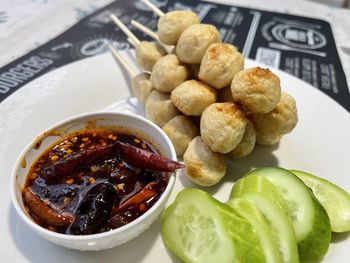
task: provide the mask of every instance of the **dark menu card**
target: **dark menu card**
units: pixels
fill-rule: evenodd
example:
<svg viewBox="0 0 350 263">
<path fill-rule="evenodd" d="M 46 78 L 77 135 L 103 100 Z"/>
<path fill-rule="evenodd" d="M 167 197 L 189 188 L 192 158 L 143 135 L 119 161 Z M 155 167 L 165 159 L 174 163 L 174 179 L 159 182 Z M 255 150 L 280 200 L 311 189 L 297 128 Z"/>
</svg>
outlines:
<svg viewBox="0 0 350 263">
<path fill-rule="evenodd" d="M 333 98 L 350 112 L 350 96 L 344 73 L 335 44 L 330 24 L 322 20 L 252 9 L 193 0 L 152 0 L 156 5 L 165 12 L 170 10 L 181 9 L 191 9 L 199 15 L 203 23 L 214 24 L 220 31 L 223 41 L 234 44 L 245 56 L 272 67 L 281 69 L 311 84 Z M 155 31 L 158 18 L 139 1 L 118 0 L 86 17 L 69 29 L 54 39 L 0 69 L 0 102 L 25 84 L 45 73 L 69 63 L 88 57 L 100 54 L 107 51 L 107 43 L 112 43 L 117 49 L 125 49 L 130 48 L 125 35 L 112 22 L 109 17 L 111 13 L 116 15 L 141 39 L 147 39 L 147 37 L 131 26 L 130 21 L 134 19 Z"/>
</svg>

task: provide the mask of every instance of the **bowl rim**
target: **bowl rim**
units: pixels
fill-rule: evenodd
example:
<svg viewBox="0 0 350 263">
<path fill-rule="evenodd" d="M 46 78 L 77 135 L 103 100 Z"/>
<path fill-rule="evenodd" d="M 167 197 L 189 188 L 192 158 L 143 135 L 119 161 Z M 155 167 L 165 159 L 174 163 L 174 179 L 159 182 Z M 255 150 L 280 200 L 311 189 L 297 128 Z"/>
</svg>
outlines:
<svg viewBox="0 0 350 263">
<path fill-rule="evenodd" d="M 18 202 L 16 194 L 18 190 L 17 172 L 25 155 L 32 149 L 36 142 L 44 137 L 46 133 L 61 126 L 73 121 L 78 121 L 83 118 L 90 117 L 96 117 L 103 115 L 124 116 L 122 117 L 133 118 L 145 124 L 150 126 L 158 132 L 166 141 L 166 146 L 163 147 L 169 147 L 169 149 L 171 154 L 170 159 L 177 161 L 177 156 L 174 147 L 169 138 L 161 128 L 146 118 L 131 113 L 100 111 L 93 111 L 72 116 L 57 122 L 48 128 L 44 130 L 32 139 L 22 151 L 18 157 L 14 165 L 11 173 L 10 188 L 10 197 L 13 205 L 18 214 L 26 224 L 36 231 L 48 237 L 67 241 L 87 241 L 104 239 L 119 234 L 126 232 L 138 225 L 156 211 L 159 206 L 170 196 L 173 187 L 175 183 L 176 176 L 176 172 L 170 173 L 169 180 L 166 188 L 160 197 L 152 207 L 143 214 L 131 222 L 118 228 L 105 232 L 86 235 L 69 235 L 52 231 L 45 228 L 35 223 L 24 211 Z M 127 124 L 125 126 L 127 129 Z"/>
</svg>

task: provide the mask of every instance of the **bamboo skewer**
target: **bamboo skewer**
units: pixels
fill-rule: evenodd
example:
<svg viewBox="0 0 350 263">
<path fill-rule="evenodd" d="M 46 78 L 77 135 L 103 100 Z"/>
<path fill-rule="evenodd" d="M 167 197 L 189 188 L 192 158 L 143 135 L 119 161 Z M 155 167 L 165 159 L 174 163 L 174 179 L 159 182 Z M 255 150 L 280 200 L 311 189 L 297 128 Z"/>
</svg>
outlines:
<svg viewBox="0 0 350 263">
<path fill-rule="evenodd" d="M 160 41 L 157 34 L 148 28 L 137 21 L 136 20 L 132 20 L 131 23 L 133 26 L 142 32 L 143 32 L 147 35 L 154 39 L 155 40 L 159 42 Z"/>
<path fill-rule="evenodd" d="M 138 44 L 134 42 L 133 39 L 129 38 L 127 38 L 128 43 L 131 44 L 135 49 L 137 45 Z"/>
<path fill-rule="evenodd" d="M 150 54 L 144 50 L 144 49 L 149 47 L 147 41 L 143 42 L 140 41 L 127 27 L 117 16 L 111 14 L 110 17 L 115 24 L 125 33 L 127 37 L 127 41 L 135 48 L 136 61 L 137 61 L 140 67 L 146 71 L 151 71 L 153 66 L 155 62 L 153 56 L 152 58 L 152 53 Z M 133 26 L 135 23 L 137 28 L 142 28 L 142 32 L 146 31 L 148 35 L 149 34 L 159 42 L 163 46 L 160 42 L 156 33 L 149 29 L 134 21 Z M 155 50 L 157 56 L 163 56 L 164 52 L 160 50 L 156 50 L 158 46 L 154 43 L 151 43 L 156 47 L 150 46 Z M 169 48 L 165 47 L 164 48 L 167 53 L 170 53 L 171 51 Z M 118 60 L 118 54 L 112 50 L 112 52 Z M 117 60 L 124 65 L 123 61 Z M 125 67 L 129 71 L 129 70 Z"/>
<path fill-rule="evenodd" d="M 156 6 L 149 1 L 147 0 L 141 0 L 141 2 L 142 2 L 152 11 L 158 16 L 160 17 L 164 16 L 164 13 Z"/>
<path fill-rule="evenodd" d="M 140 42 L 140 40 L 127 28 L 119 18 L 112 14 L 111 16 L 110 16 L 114 23 L 126 34 L 128 38 L 132 39 L 133 42 L 137 44 L 141 43 Z"/>
<path fill-rule="evenodd" d="M 142 32 L 149 36 L 155 40 L 165 49 L 168 54 L 172 53 L 174 48 L 171 46 L 166 45 L 161 42 L 157 34 L 148 28 L 137 21 L 136 20 L 132 20 L 131 23 L 132 25 Z"/>
<path fill-rule="evenodd" d="M 115 59 L 121 64 L 128 73 L 132 79 L 134 77 L 137 75 L 134 69 L 132 69 L 126 60 L 111 44 L 108 44 L 108 46 Z"/>
</svg>

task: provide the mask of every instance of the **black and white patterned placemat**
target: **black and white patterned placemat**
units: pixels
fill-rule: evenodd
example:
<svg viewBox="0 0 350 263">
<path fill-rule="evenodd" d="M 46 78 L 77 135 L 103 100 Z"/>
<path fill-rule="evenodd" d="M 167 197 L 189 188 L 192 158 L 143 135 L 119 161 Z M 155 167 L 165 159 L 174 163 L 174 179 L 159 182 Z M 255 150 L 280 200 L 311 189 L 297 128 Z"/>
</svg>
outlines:
<svg viewBox="0 0 350 263">
<path fill-rule="evenodd" d="M 164 12 L 176 9 L 191 9 L 198 13 L 203 23 L 213 24 L 219 28 L 223 41 L 228 43 L 232 43 L 247 57 L 274 68 L 279 68 L 307 82 L 330 96 L 350 112 L 350 96 L 345 76 L 336 47 L 330 24 L 322 20 L 252 9 L 193 0 L 153 0 Z M 111 21 L 109 17 L 111 13 L 115 14 L 132 29 L 130 22 L 133 18 L 155 31 L 158 18 L 138 1 L 115 1 L 107 6 L 82 19 L 82 20 L 65 32 L 52 40 L 0 69 L 0 102 L 27 83 L 45 73 L 69 63 L 88 57 L 100 54 L 107 51 L 107 43 L 111 42 L 119 49 L 125 49 L 130 48 L 125 36 Z M 145 35 L 136 30 L 132 31 L 141 39 L 148 39 Z"/>
</svg>

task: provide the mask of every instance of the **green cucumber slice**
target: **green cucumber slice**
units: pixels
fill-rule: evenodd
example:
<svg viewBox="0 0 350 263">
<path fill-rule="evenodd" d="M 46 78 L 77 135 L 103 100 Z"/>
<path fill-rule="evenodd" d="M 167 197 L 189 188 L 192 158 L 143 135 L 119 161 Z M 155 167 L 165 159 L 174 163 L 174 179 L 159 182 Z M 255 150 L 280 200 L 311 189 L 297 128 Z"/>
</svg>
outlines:
<svg viewBox="0 0 350 263">
<path fill-rule="evenodd" d="M 264 253 L 265 257 L 267 263 L 281 263 L 281 257 L 279 253 L 277 244 L 274 239 L 272 231 L 268 223 L 263 215 L 259 210 L 254 204 L 253 202 L 246 199 L 238 198 L 234 198 L 228 201 L 227 204 L 228 205 L 236 210 L 240 214 L 249 221 L 256 231 L 262 248 Z"/>
<path fill-rule="evenodd" d="M 302 262 L 313 262 L 321 259 L 327 252 L 331 238 L 331 230 L 329 218 L 325 210 L 317 200 L 309 189 L 297 176 L 285 169 L 277 167 L 267 167 L 253 170 L 246 176 L 263 176 L 269 180 L 279 191 L 280 193 L 287 202 L 287 212 L 292 222 L 298 244 L 299 257 Z"/>
<path fill-rule="evenodd" d="M 249 222 L 228 206 L 219 202 L 207 193 L 197 189 L 185 189 L 178 194 L 175 201 L 165 211 L 162 217 L 162 237 L 167 247 L 177 256 L 185 262 L 198 263 L 196 262 L 207 263 L 218 262 L 223 263 L 242 262 L 266 262 L 255 231 Z"/>
<path fill-rule="evenodd" d="M 282 261 L 280 262 L 291 263 L 299 262 L 297 244 L 293 227 L 289 218 L 286 212 L 286 204 L 279 192 L 271 182 L 264 177 L 251 175 L 252 176 L 243 177 L 234 184 L 230 196 L 230 200 L 238 197 L 252 201 L 259 210 L 265 217 L 272 231 L 274 239 L 277 245 Z"/>
<path fill-rule="evenodd" d="M 330 219 L 331 227 L 332 231 L 340 233 L 350 231 L 350 194 L 341 188 L 327 180 L 321 178 L 305 172 L 296 170 L 291 170 L 291 172 L 300 178 L 312 191 L 315 196 L 321 204 L 325 209 Z"/>
</svg>

